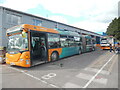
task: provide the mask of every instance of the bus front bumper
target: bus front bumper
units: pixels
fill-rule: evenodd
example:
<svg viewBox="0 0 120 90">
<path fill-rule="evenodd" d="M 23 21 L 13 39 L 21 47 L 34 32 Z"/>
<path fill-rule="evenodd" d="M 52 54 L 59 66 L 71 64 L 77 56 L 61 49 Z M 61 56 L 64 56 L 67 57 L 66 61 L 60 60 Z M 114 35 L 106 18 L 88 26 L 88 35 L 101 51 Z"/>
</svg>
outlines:
<svg viewBox="0 0 120 90">
<path fill-rule="evenodd" d="M 108 46 L 101 46 L 101 49 L 110 49 L 110 47 Z"/>
<path fill-rule="evenodd" d="M 26 64 L 26 61 L 22 61 L 14 62 L 10 62 L 7 60 L 6 59 L 6 63 L 12 66 L 17 66 L 26 67 L 30 67 L 31 66 L 29 62 L 29 64 Z"/>
</svg>

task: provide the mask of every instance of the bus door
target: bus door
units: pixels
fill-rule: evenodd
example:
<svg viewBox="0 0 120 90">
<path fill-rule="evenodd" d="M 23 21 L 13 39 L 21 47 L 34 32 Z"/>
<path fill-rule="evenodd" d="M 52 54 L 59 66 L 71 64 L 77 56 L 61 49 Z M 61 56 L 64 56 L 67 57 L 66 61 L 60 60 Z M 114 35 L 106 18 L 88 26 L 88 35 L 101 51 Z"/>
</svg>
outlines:
<svg viewBox="0 0 120 90">
<path fill-rule="evenodd" d="M 47 47 L 46 40 L 47 42 L 46 38 L 46 34 L 45 33 L 35 32 L 31 32 L 31 58 L 32 66 L 38 64 L 46 62 L 47 58 Z"/>
</svg>

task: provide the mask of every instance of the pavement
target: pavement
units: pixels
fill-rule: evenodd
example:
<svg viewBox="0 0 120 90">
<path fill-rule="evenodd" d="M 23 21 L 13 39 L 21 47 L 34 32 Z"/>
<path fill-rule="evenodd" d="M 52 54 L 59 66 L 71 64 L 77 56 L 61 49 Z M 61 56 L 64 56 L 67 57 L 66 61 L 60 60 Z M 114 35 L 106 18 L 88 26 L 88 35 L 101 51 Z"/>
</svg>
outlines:
<svg viewBox="0 0 120 90">
<path fill-rule="evenodd" d="M 0 73 L 1 76 L 2 74 L 2 88 L 65 88 L 63 89 L 72 88 L 118 88 L 118 63 L 119 55 L 113 53 L 106 50 L 96 50 L 96 51 L 85 53 L 84 53 L 80 55 L 76 55 L 62 59 L 58 61 L 48 63 L 35 66 L 34 67 L 26 68 L 15 66 L 5 65 L 7 64 L 0 65 L 0 71 L 2 68 L 2 73 Z"/>
<path fill-rule="evenodd" d="M 2 87 L 2 65 L 0 65 L 0 90 Z"/>
</svg>

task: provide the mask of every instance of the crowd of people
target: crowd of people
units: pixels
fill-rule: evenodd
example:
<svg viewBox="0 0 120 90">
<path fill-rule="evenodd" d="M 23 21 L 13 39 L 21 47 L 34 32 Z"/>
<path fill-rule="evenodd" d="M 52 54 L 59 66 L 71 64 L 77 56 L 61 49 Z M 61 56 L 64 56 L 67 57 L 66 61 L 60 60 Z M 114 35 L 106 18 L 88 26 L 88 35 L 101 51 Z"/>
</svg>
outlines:
<svg viewBox="0 0 120 90">
<path fill-rule="evenodd" d="M 115 44 L 117 45 L 112 46 L 112 44 L 110 44 L 110 52 L 112 52 L 112 51 L 116 53 L 120 53 L 120 43 Z"/>
</svg>

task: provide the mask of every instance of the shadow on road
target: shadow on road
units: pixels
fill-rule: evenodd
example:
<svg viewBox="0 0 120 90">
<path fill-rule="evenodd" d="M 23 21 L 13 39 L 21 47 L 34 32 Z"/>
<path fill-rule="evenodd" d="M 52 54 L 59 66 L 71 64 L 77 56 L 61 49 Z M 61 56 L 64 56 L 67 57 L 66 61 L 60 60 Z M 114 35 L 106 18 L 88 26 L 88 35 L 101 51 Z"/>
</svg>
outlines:
<svg viewBox="0 0 120 90">
<path fill-rule="evenodd" d="M 38 71 L 43 70 L 41 71 L 46 70 L 66 70 L 64 69 L 69 70 L 79 70 L 86 67 L 92 63 L 96 60 L 98 60 L 96 59 L 100 57 L 109 51 L 107 50 L 102 50 L 98 49 L 98 50 L 92 52 L 84 53 L 80 55 L 76 55 L 69 57 L 64 58 L 57 61 L 46 63 L 37 65 L 29 68 L 25 68 L 17 66 L 12 66 L 12 67 L 23 70 L 30 71 Z"/>
</svg>

